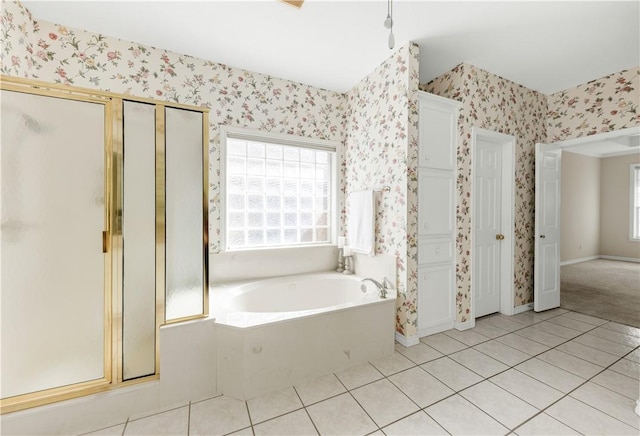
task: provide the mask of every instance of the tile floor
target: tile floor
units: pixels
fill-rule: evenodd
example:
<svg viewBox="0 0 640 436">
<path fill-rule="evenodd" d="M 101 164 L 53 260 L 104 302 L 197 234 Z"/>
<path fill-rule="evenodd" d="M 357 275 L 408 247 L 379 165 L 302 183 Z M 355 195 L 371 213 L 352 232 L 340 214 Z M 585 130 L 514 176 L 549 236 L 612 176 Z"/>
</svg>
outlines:
<svg viewBox="0 0 640 436">
<path fill-rule="evenodd" d="M 496 315 L 477 320 L 475 329 L 464 331 L 453 330 L 422 338 L 419 345 L 407 348 L 397 344 L 393 355 L 338 373 L 318 378 L 308 383 L 245 402 L 219 396 L 154 415 L 133 420 L 91 433 L 106 435 L 198 435 L 202 434 L 237 435 L 448 435 L 489 435 L 640 434 L 640 418 L 634 412 L 635 402 L 640 396 L 640 329 L 560 309 L 541 313 L 527 312 L 511 317 Z"/>
</svg>

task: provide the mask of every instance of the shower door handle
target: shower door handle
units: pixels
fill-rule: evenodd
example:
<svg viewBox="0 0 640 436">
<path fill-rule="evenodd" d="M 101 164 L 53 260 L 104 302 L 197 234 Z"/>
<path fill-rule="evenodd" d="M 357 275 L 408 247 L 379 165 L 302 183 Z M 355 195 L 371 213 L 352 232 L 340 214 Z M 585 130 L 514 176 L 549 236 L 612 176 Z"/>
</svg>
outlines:
<svg viewBox="0 0 640 436">
<path fill-rule="evenodd" d="M 103 253 L 107 253 L 108 251 L 108 238 L 109 236 L 108 231 L 103 231 L 102 234 L 102 251 Z"/>
</svg>

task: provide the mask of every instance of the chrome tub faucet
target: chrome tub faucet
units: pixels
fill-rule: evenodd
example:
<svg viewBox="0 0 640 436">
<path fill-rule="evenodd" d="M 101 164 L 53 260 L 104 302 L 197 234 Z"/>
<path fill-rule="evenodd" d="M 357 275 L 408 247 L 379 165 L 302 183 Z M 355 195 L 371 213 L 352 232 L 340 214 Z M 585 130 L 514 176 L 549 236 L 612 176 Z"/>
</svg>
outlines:
<svg viewBox="0 0 640 436">
<path fill-rule="evenodd" d="M 381 283 L 374 279 L 370 278 L 366 278 L 362 279 L 361 284 L 361 290 L 362 292 L 366 292 L 366 286 L 365 282 L 367 281 L 371 281 L 377 288 L 379 292 L 380 298 L 386 298 L 387 290 L 388 292 L 387 280 L 384 276 L 381 282 L 383 283 Z"/>
</svg>

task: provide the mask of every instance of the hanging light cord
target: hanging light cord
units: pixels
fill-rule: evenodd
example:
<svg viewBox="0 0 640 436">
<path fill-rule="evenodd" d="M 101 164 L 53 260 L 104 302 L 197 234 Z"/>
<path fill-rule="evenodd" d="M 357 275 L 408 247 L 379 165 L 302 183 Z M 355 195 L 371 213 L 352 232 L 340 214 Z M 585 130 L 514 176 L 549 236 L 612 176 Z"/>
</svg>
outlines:
<svg viewBox="0 0 640 436">
<path fill-rule="evenodd" d="M 393 17 L 392 19 L 393 9 L 392 0 L 388 0 L 388 12 L 387 17 L 384 22 L 384 27 L 390 29 L 390 32 L 388 42 L 389 49 L 393 49 L 395 44 L 395 41 L 393 33 Z"/>
</svg>

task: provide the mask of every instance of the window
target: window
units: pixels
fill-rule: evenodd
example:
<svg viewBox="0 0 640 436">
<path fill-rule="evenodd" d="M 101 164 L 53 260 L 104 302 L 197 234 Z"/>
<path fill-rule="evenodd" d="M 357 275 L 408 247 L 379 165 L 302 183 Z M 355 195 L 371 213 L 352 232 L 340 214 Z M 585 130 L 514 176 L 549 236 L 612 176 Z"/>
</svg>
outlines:
<svg viewBox="0 0 640 436">
<path fill-rule="evenodd" d="M 632 164 L 630 168 L 630 239 L 635 240 L 640 240 L 640 164 Z"/>
<path fill-rule="evenodd" d="M 268 134 L 238 129 L 224 128 L 222 134 L 222 183 L 223 187 L 222 224 L 222 250 L 235 250 L 257 248 L 326 244 L 333 242 L 335 223 L 335 163 L 336 145 L 328 141 L 316 141 L 305 138 Z"/>
</svg>

